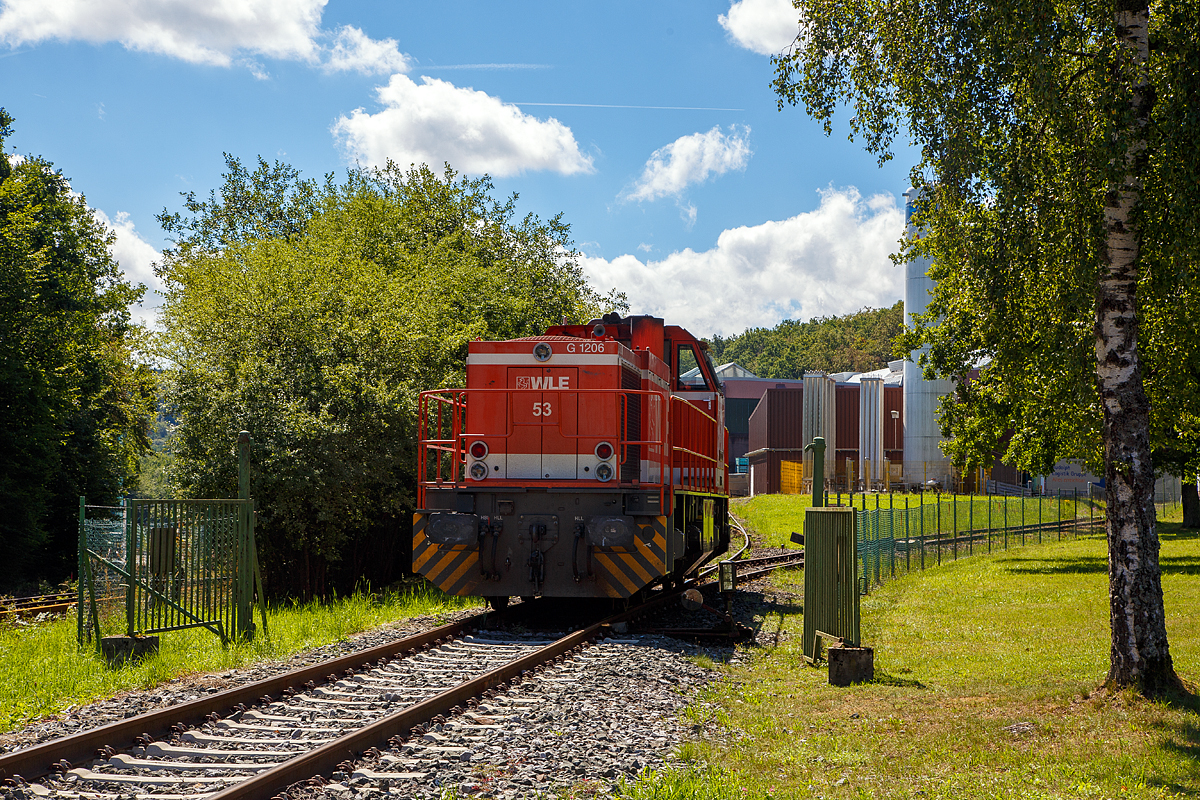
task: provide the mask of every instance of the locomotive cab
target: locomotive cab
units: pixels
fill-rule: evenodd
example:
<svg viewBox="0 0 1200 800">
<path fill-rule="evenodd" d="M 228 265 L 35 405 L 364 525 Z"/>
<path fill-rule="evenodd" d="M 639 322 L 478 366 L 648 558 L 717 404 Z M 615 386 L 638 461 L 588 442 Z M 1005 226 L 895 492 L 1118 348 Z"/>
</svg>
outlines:
<svg viewBox="0 0 1200 800">
<path fill-rule="evenodd" d="M 723 393 L 702 342 L 657 318 L 607 316 L 584 325 L 551 327 L 544 336 L 469 343 L 466 388 L 422 392 L 419 411 L 418 509 L 414 516 L 413 568 L 450 594 L 489 596 L 497 604 L 511 595 L 628 598 L 655 584 L 678 580 L 728 548 L 726 440 Z"/>
</svg>

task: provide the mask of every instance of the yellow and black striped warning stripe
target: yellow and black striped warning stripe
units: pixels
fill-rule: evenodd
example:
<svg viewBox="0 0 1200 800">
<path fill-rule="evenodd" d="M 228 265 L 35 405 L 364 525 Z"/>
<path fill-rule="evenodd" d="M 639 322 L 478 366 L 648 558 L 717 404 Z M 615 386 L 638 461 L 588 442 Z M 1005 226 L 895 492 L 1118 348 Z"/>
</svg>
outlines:
<svg viewBox="0 0 1200 800">
<path fill-rule="evenodd" d="M 655 517 L 650 524 L 642 524 L 633 548 L 596 548 L 592 554 L 595 595 L 622 598 L 629 597 L 667 571 L 666 532 L 667 517 Z M 413 525 L 413 571 L 422 575 L 447 594 L 462 596 L 487 593 L 487 581 L 480 573 L 478 547 L 458 545 L 448 547 L 431 542 L 425 535 L 428 515 L 416 513 Z M 588 596 L 588 582 L 584 582 L 576 596 Z"/>
<path fill-rule="evenodd" d="M 633 548 L 606 548 L 593 551 L 592 562 L 600 585 L 607 596 L 617 598 L 629 597 L 666 572 L 666 529 L 667 517 L 654 517 L 652 523 L 641 525 L 640 533 Z"/>
<path fill-rule="evenodd" d="M 444 548 L 428 540 L 424 532 L 428 519 L 427 515 L 418 513 L 414 515 L 413 532 L 413 571 L 423 575 L 440 589 L 450 595 L 467 596 L 479 593 L 483 578 L 480 572 L 478 547 L 460 545 Z"/>
</svg>

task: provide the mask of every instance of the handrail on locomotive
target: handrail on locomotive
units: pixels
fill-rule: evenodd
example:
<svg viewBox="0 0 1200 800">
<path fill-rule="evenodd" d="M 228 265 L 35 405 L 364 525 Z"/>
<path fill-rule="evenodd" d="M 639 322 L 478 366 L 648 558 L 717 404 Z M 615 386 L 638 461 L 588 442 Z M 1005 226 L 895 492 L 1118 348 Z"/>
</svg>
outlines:
<svg viewBox="0 0 1200 800">
<path fill-rule="evenodd" d="M 504 395 L 510 405 L 514 395 L 528 391 L 506 388 L 484 389 L 430 389 L 420 393 L 418 420 L 418 443 L 421 450 L 418 461 L 418 505 L 424 507 L 424 493 L 428 487 L 469 486 L 466 473 L 468 440 L 475 438 L 510 439 L 514 431 L 511 414 L 506 414 L 505 433 L 466 431 L 467 403 L 470 395 Z M 728 468 L 722 461 L 699 451 L 702 443 L 712 441 L 719 421 L 703 409 L 683 397 L 669 395 L 670 404 L 679 408 L 678 415 L 669 414 L 666 404 L 658 402 L 658 425 L 650 428 L 662 431 L 662 437 L 651 439 L 630 439 L 619 433 L 617 444 L 621 463 L 626 460 L 630 446 L 648 447 L 649 461 L 657 465 L 656 475 L 672 479 L 647 482 L 637 478 L 624 482 L 645 489 L 658 488 L 661 498 L 667 487 L 673 485 L 703 491 L 718 491 L 717 473 Z M 665 399 L 669 396 L 660 391 L 631 389 L 620 391 L 622 432 L 631 430 L 629 396 L 642 396 Z M 608 389 L 544 389 L 546 393 L 578 395 L 612 395 Z M 561 417 L 555 426 L 563 439 L 591 439 L 597 437 L 563 431 L 565 421 Z M 432 458 L 436 466 L 433 477 L 429 476 L 430 452 L 449 455 L 448 459 Z M 436 422 L 436 433 L 430 438 L 430 422 Z M 443 467 L 454 472 L 443 475 Z M 672 454 L 669 465 L 666 453 Z"/>
</svg>

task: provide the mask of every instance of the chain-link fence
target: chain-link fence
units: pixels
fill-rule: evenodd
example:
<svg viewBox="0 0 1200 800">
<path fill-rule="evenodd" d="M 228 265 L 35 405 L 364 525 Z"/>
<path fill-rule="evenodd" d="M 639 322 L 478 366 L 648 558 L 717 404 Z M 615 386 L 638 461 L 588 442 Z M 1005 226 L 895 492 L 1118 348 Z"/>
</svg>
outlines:
<svg viewBox="0 0 1200 800">
<path fill-rule="evenodd" d="M 90 643 L 102 636 L 102 630 L 111 632 L 120 628 L 124 622 L 128 583 L 120 571 L 126 564 L 126 508 L 122 506 L 108 506 L 88 505 L 81 499 L 79 514 L 79 548 L 77 612 L 78 639 L 81 644 Z M 100 556 L 102 561 L 86 557 L 88 551 Z"/>
<path fill-rule="evenodd" d="M 251 500 L 131 500 L 121 507 L 89 506 L 80 498 L 78 636 L 81 645 L 121 631 L 130 636 L 201 627 L 210 630 L 225 642 L 254 635 L 253 610 L 257 603 L 265 627 L 265 605 L 254 540 L 254 514 Z"/>
<path fill-rule="evenodd" d="M 1104 533 L 1104 501 L 1075 491 L 1029 497 L 970 495 L 869 494 L 850 496 L 831 494 L 829 500 L 838 506 L 844 501 L 856 507 L 860 592 L 900 574 L 968 556 L 1022 545 Z"/>
</svg>

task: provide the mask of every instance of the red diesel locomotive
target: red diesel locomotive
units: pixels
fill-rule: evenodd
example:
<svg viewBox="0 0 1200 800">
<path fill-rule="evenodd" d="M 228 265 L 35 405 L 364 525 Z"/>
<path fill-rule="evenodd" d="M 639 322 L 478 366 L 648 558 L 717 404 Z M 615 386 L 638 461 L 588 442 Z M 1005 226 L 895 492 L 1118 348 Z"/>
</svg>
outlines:
<svg viewBox="0 0 1200 800">
<path fill-rule="evenodd" d="M 628 598 L 657 584 L 677 582 L 729 548 L 728 483 L 724 397 L 704 342 L 656 317 L 607 315 L 588 324 L 552 326 L 543 337 L 469 343 L 465 388 L 423 391 L 419 404 L 418 509 L 414 516 L 413 568 L 449 594 L 483 596 L 499 608 L 512 596 Z"/>
</svg>

